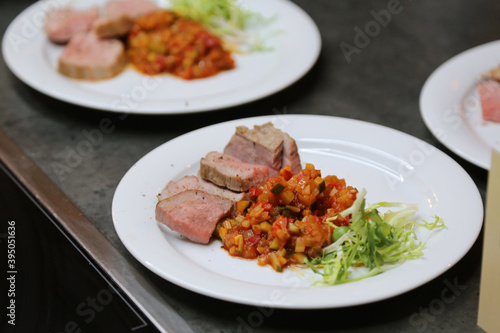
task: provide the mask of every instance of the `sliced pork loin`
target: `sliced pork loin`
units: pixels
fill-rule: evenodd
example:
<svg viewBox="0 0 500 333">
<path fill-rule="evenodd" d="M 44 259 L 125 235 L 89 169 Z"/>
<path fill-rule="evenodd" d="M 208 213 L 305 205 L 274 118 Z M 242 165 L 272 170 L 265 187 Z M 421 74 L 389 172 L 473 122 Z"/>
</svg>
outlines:
<svg viewBox="0 0 500 333">
<path fill-rule="evenodd" d="M 132 27 L 133 20 L 143 15 L 157 11 L 159 8 L 156 4 L 148 0 L 114 0 L 107 2 L 105 9 L 105 15 L 94 22 L 93 28 L 97 35 L 101 37 L 119 37 L 128 33 Z"/>
<path fill-rule="evenodd" d="M 215 195 L 219 196 L 226 199 L 230 200 L 234 202 L 237 202 L 244 199 L 245 198 L 247 193 L 243 192 L 236 192 L 229 189 L 220 187 L 209 181 L 207 181 L 200 177 L 198 177 L 198 182 L 202 185 L 204 190 L 209 193 Z"/>
<path fill-rule="evenodd" d="M 218 186 L 210 182 L 205 181 L 201 177 L 195 176 L 189 175 L 191 176 L 186 176 L 176 181 L 170 181 L 161 192 L 158 196 L 158 200 L 162 200 L 187 190 L 201 190 L 211 194 L 216 195 L 234 202 L 241 201 L 244 197 L 246 193 L 240 193 L 229 190 Z"/>
<path fill-rule="evenodd" d="M 300 172 L 302 168 L 301 165 L 300 155 L 299 154 L 297 145 L 294 139 L 286 133 L 282 132 L 283 138 L 283 153 L 281 167 L 282 168 L 288 165 L 291 167 L 291 171 L 296 174 Z"/>
<path fill-rule="evenodd" d="M 95 7 L 85 10 L 78 10 L 69 8 L 55 9 L 48 12 L 45 17 L 44 24 L 44 28 L 50 40 L 55 43 L 60 44 L 66 44 L 75 34 L 90 31 L 94 23 L 99 18 L 99 9 Z"/>
<path fill-rule="evenodd" d="M 199 173 L 202 178 L 219 186 L 227 188 L 234 191 L 241 192 L 248 191 L 251 187 L 263 185 L 269 177 L 269 168 L 264 165 L 246 163 L 232 156 L 216 152 L 209 152 L 206 157 L 201 159 L 200 164 L 200 171 Z"/>
<path fill-rule="evenodd" d="M 478 87 L 478 91 L 480 99 L 482 110 L 482 115 L 484 120 L 487 121 L 500 122 L 500 82 L 493 80 L 486 80 L 479 83 Z"/>
<path fill-rule="evenodd" d="M 297 173 L 301 171 L 300 159 L 296 142 L 287 134 L 276 128 L 270 122 L 260 126 L 257 125 L 252 129 L 242 126 L 237 127 L 236 131 L 224 149 L 224 153 L 235 157 L 244 162 L 265 165 L 269 166 L 269 171 L 271 176 L 277 175 L 280 169 L 288 164 L 293 172 Z"/>
<path fill-rule="evenodd" d="M 203 190 L 203 188 L 199 182 L 198 177 L 194 176 L 186 176 L 176 181 L 171 181 L 166 185 L 158 196 L 159 201 L 170 197 L 186 190 Z"/>
<path fill-rule="evenodd" d="M 158 202 L 155 213 L 157 221 L 164 224 L 169 228 L 183 235 L 193 242 L 204 244 L 208 243 L 212 234 L 216 227 L 217 223 L 231 211 L 233 207 L 233 202 L 229 200 L 198 190 L 186 190 Z"/>
<path fill-rule="evenodd" d="M 66 76 L 79 79 L 94 80 L 106 79 L 112 77 L 121 72 L 127 63 L 127 59 L 124 46 L 121 41 L 114 39 L 104 39 L 100 38 L 93 32 L 76 34 L 65 47 L 59 59 L 59 72 Z"/>
</svg>

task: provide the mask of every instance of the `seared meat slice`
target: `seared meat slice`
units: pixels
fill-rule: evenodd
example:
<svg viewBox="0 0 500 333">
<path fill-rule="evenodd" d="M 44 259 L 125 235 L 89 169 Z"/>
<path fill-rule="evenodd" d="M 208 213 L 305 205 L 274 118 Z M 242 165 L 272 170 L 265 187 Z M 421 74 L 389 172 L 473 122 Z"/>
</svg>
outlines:
<svg viewBox="0 0 500 333">
<path fill-rule="evenodd" d="M 252 187 L 264 184 L 269 176 L 269 169 L 267 166 L 247 163 L 241 161 L 234 157 L 216 152 L 209 152 L 206 157 L 201 159 L 200 164 L 200 176 L 204 179 L 213 183 L 219 186 L 225 187 L 231 190 L 241 192 L 247 191 Z"/>
<path fill-rule="evenodd" d="M 185 236 L 190 240 L 197 243 L 207 244 L 218 222 L 232 210 L 234 202 L 202 191 L 194 190 L 186 190 L 168 198 L 158 202 L 155 213 L 157 221 L 164 224 L 171 229 Z"/>
<path fill-rule="evenodd" d="M 86 10 L 76 10 L 68 8 L 52 10 L 46 14 L 44 22 L 44 28 L 50 40 L 55 43 L 64 44 L 68 42 L 75 34 L 90 31 L 94 22 L 99 16 L 99 9 L 96 7 Z"/>
<path fill-rule="evenodd" d="M 132 27 L 133 20 L 143 15 L 159 10 L 159 6 L 148 0 L 111 0 L 106 5 L 106 14 L 94 23 L 93 28 L 97 35 L 101 37 L 117 37 L 122 36 L 128 33 Z"/>
<path fill-rule="evenodd" d="M 100 39 L 95 33 L 89 32 L 76 34 L 65 47 L 59 59 L 59 72 L 69 77 L 81 79 L 96 80 L 109 78 L 121 72 L 127 62 L 124 46 L 121 41 L 114 39 Z"/>
<path fill-rule="evenodd" d="M 283 136 L 283 150 L 282 163 L 281 168 L 285 167 L 286 165 L 290 165 L 291 171 L 295 174 L 300 172 L 302 170 L 300 157 L 298 152 L 298 148 L 295 140 L 286 133 L 282 132 Z"/>
<path fill-rule="evenodd" d="M 125 16 L 115 17 L 117 18 L 102 17 L 95 21 L 93 27 L 93 31 L 100 37 L 104 38 L 108 38 L 119 37 L 127 34 L 131 30 L 133 22 L 129 17 Z"/>
<path fill-rule="evenodd" d="M 265 165 L 269 166 L 271 174 L 275 176 L 281 167 L 283 146 L 283 140 L 282 135 L 268 130 L 268 128 L 264 126 L 255 126 L 253 130 L 251 130 L 244 126 L 238 126 L 234 135 L 224 149 L 224 153 L 235 157 L 245 162 L 249 163 Z"/>
<path fill-rule="evenodd" d="M 177 194 L 186 190 L 203 190 L 203 186 L 199 182 L 198 177 L 194 176 L 186 176 L 177 181 L 170 181 L 161 192 L 158 196 L 158 198 L 160 201 L 167 198 Z"/>
<path fill-rule="evenodd" d="M 198 177 L 198 180 L 206 192 L 213 194 L 232 201 L 237 202 L 244 199 L 246 193 L 242 192 L 236 192 L 226 188 L 223 188 L 209 181 L 207 181 L 200 177 Z"/>
<path fill-rule="evenodd" d="M 483 120 L 487 121 L 500 122 L 500 82 L 493 80 L 487 80 L 479 83 L 478 87 L 478 91 L 481 103 Z"/>
<path fill-rule="evenodd" d="M 224 149 L 224 153 L 235 157 L 245 162 L 249 163 L 260 164 L 269 166 L 271 176 L 277 175 L 282 167 L 288 164 L 291 166 L 293 172 L 297 173 L 301 171 L 300 159 L 295 141 L 289 136 L 273 126 L 271 122 L 260 126 L 256 125 L 252 130 L 244 126 L 239 126 L 229 142 Z"/>
<path fill-rule="evenodd" d="M 216 195 L 229 200 L 236 202 L 242 200 L 245 194 L 241 193 L 234 192 L 224 188 L 222 188 L 210 182 L 205 181 L 201 177 L 193 176 L 185 176 L 177 181 L 170 181 L 158 196 L 159 200 L 162 200 L 186 190 L 201 190 L 211 194 Z"/>
</svg>

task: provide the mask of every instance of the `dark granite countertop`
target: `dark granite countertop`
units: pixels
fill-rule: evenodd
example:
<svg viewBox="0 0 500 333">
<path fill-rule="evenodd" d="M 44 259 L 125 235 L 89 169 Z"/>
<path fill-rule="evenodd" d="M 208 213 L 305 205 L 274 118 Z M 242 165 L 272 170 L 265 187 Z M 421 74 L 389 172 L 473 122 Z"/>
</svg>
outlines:
<svg viewBox="0 0 500 333">
<path fill-rule="evenodd" d="M 155 275 L 136 261 L 123 246 L 114 230 L 111 215 L 111 202 L 116 187 L 122 177 L 133 164 L 152 149 L 184 133 L 219 122 L 250 116 L 271 115 L 277 111 L 286 114 L 315 114 L 354 118 L 394 128 L 424 140 L 449 154 L 471 175 L 485 200 L 487 172 L 454 155 L 435 139 L 425 125 L 419 112 L 419 95 L 425 80 L 442 62 L 467 49 L 499 38 L 498 13 L 500 3 L 484 0 L 474 2 L 462 0 L 383 1 L 375 0 L 367 1 L 295 0 L 312 18 L 318 26 L 322 37 L 322 51 L 316 64 L 302 79 L 284 90 L 264 99 L 240 106 L 211 112 L 164 116 L 130 115 L 123 119 L 117 114 L 88 109 L 52 99 L 30 88 L 12 74 L 4 61 L 0 62 L 0 129 L 20 147 L 53 181 L 104 235 L 162 294 L 167 303 L 197 332 L 483 332 L 477 325 L 478 298 L 482 242 L 482 234 L 464 258 L 447 272 L 421 287 L 396 297 L 376 303 L 348 308 L 324 310 L 273 310 L 264 314 L 254 307 L 230 303 L 202 296 L 172 284 Z M 356 52 L 346 58 L 340 46 L 342 42 L 353 44 L 357 29 L 374 20 L 373 11 L 377 12 L 396 4 L 400 10 L 392 16 L 390 22 Z M 67 163 L 68 156 L 85 137 L 83 132 L 99 128 L 101 119 L 109 118 L 115 126 L 113 131 L 104 135 L 101 141 L 63 173 L 57 172 L 56 163 Z M 0 30 L 3 34 L 10 21 L 33 1 L 2 1 L 0 5 Z M 443 291 L 450 282 L 461 286 L 452 302 L 439 302 Z"/>
</svg>

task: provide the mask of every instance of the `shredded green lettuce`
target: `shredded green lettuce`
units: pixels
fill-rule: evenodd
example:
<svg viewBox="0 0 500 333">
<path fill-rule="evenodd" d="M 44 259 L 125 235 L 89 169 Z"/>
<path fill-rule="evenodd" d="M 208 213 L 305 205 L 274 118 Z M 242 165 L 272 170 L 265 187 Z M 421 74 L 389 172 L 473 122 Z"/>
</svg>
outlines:
<svg viewBox="0 0 500 333">
<path fill-rule="evenodd" d="M 268 18 L 247 9 L 238 4 L 237 0 L 169 0 L 168 4 L 171 10 L 183 16 L 202 23 L 215 34 L 221 37 L 228 43 L 233 46 L 234 51 L 244 52 L 263 51 L 273 49 L 266 44 L 266 41 L 273 33 L 264 34 L 260 28 L 273 21 L 274 17 Z"/>
<path fill-rule="evenodd" d="M 356 199 L 352 206 L 339 214 L 344 217 L 350 215 L 350 226 L 348 231 L 336 241 L 323 249 L 323 257 L 305 261 L 306 263 L 315 273 L 322 275 L 322 280 L 316 280 L 314 284 L 325 285 L 333 285 L 356 281 L 379 274 L 401 264 L 407 260 L 417 259 L 422 256 L 425 243 L 417 240 L 415 229 L 421 227 L 430 230 L 446 227 L 440 217 L 434 216 L 434 222 L 418 222 L 412 219 L 418 211 L 418 205 L 401 203 L 379 202 L 365 208 L 366 189 L 362 189 L 358 194 Z M 349 278 L 354 267 L 365 267 L 367 272 L 354 278 Z M 380 212 L 378 208 L 400 208 L 396 211 Z"/>
</svg>

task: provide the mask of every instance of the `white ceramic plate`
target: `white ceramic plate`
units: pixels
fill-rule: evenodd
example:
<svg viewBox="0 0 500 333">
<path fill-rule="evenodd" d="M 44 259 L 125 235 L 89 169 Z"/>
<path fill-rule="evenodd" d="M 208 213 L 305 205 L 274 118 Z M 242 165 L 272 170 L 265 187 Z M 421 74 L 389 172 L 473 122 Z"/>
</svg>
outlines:
<svg viewBox="0 0 500 333">
<path fill-rule="evenodd" d="M 321 308 L 349 306 L 377 301 L 403 293 L 419 286 L 440 275 L 462 258 L 474 243 L 481 229 L 483 217 L 483 206 L 478 190 L 466 172 L 449 157 L 429 144 L 403 133 L 384 127 L 360 121 L 334 117 L 293 115 L 250 118 L 227 122 L 200 129 L 171 140 L 152 151 L 131 167 L 117 187 L 113 200 L 112 213 L 115 228 L 122 242 L 137 260 L 160 276 L 178 285 L 198 293 L 229 301 L 252 305 L 286 308 Z M 353 283 L 328 287 L 311 286 L 312 271 L 303 269 L 304 277 L 290 269 L 278 274 L 269 267 L 260 267 L 255 261 L 231 257 L 222 249 L 220 240 L 213 240 L 207 245 L 194 244 L 172 231 L 161 231 L 154 217 L 156 196 L 168 182 L 198 171 L 200 158 L 210 151 L 223 149 L 238 125 L 251 126 L 269 121 L 291 135 L 298 143 L 302 163 L 313 163 L 324 175 L 333 174 L 346 179 L 347 183 L 360 189 L 366 187 L 368 204 L 380 201 L 396 201 L 420 204 L 418 218 L 431 220 L 434 215 L 442 217 L 448 228 L 438 232 L 418 231 L 418 237 L 427 242 L 424 256 L 379 275 Z M 466 214 L 456 207 L 468 207 Z M 461 179 L 451 183 L 449 179 Z"/>
<path fill-rule="evenodd" d="M 22 12 L 7 28 L 2 44 L 3 56 L 10 70 L 21 80 L 33 88 L 47 95 L 63 101 L 91 108 L 123 113 L 162 114 L 188 113 L 225 108 L 256 100 L 282 90 L 302 77 L 315 64 L 321 48 L 321 39 L 318 28 L 309 16 L 295 4 L 286 0 L 241 0 L 242 5 L 267 17 L 276 17 L 275 21 L 265 27 L 264 33 L 271 35 L 265 42 L 273 47 L 273 51 L 234 55 L 237 68 L 206 79 L 187 81 L 167 75 L 151 77 L 145 76 L 132 69 L 128 69 L 117 77 L 97 82 L 89 82 L 67 78 L 57 72 L 57 59 L 63 48 L 49 42 L 43 30 L 43 21 L 46 10 L 58 2 L 77 8 L 89 7 L 95 4 L 103 4 L 105 0 L 77 0 L 56 2 L 51 0 L 43 0 L 37 2 Z"/>
<path fill-rule="evenodd" d="M 482 120 L 482 111 L 477 89 L 477 85 L 483 73 L 500 65 L 500 41 L 494 41 L 468 50 L 448 60 L 433 72 L 423 86 L 420 98 L 420 110 L 425 123 L 438 140 L 452 151 L 466 160 L 485 169 L 490 169 L 491 151 L 492 147 L 500 151 L 500 123 L 486 122 Z"/>
</svg>

